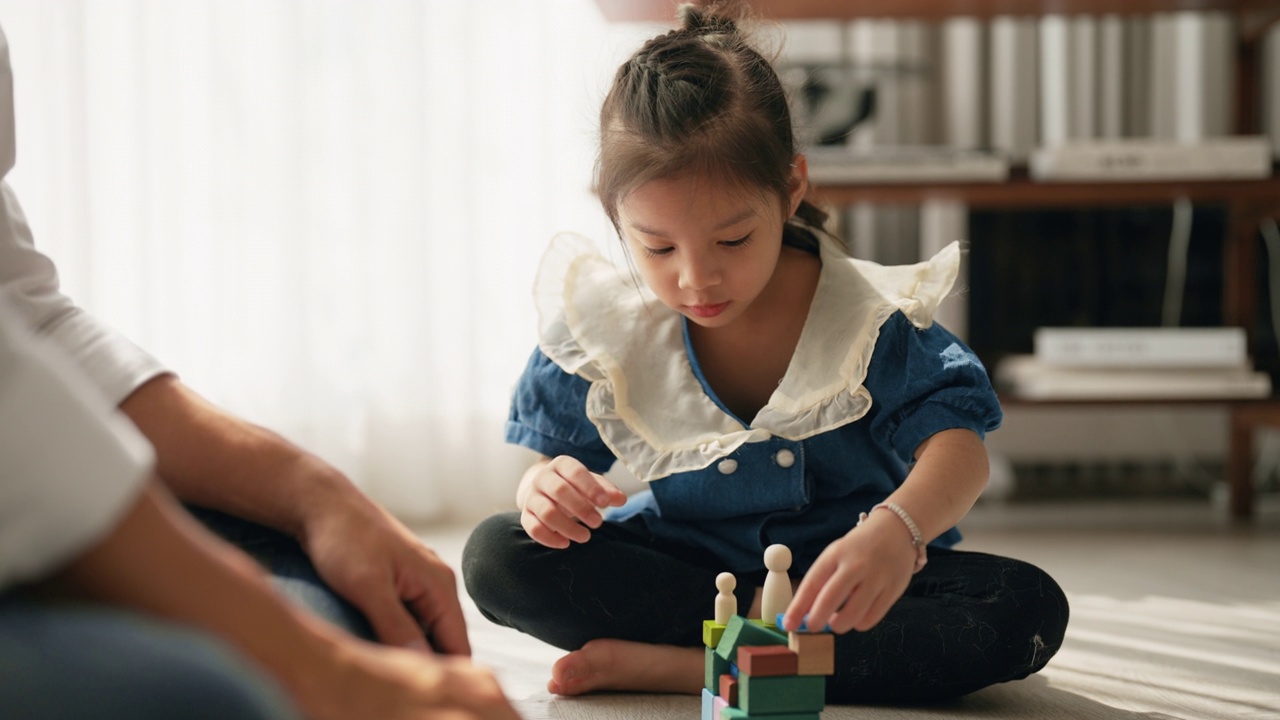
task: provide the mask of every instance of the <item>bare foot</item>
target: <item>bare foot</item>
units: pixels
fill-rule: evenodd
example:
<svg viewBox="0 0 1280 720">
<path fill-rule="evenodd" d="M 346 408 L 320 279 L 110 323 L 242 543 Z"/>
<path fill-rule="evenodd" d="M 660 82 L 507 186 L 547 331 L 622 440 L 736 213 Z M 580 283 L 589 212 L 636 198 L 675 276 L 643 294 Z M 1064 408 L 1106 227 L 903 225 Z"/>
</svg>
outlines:
<svg viewBox="0 0 1280 720">
<path fill-rule="evenodd" d="M 562 695 L 577 695 L 599 690 L 638 691 L 699 694 L 704 683 L 704 649 L 640 643 L 615 639 L 597 639 L 559 659 L 552 668 L 552 678 L 546 687 L 550 693 Z"/>
</svg>

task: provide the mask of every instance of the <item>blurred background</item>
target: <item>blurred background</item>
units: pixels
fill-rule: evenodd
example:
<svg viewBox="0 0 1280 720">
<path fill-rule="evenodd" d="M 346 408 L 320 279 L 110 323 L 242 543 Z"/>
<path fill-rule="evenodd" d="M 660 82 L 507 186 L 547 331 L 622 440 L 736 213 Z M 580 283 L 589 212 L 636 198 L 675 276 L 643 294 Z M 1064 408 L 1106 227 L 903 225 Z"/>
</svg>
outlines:
<svg viewBox="0 0 1280 720">
<path fill-rule="evenodd" d="M 509 504 L 528 455 L 501 442 L 510 392 L 536 340 L 530 287 L 540 254 L 556 231 L 580 232 L 616 255 L 613 232 L 590 191 L 598 106 L 617 64 L 664 25 L 606 22 L 595 0 L 498 0 L 480 3 L 415 0 L 0 0 L 15 80 L 19 160 L 10 177 L 40 248 L 58 263 L 67 294 L 159 357 L 206 397 L 319 453 L 404 519 L 470 518 Z M 1135 19 L 1102 18 L 923 22 L 787 22 L 772 36 L 807 141 L 833 126 L 849 145 L 926 145 L 999 151 L 1017 159 L 1047 138 L 1206 137 L 1229 133 L 1232 42 L 1228 15 L 1186 13 Z M 1172 208 L 1040 213 L 968 213 L 962 208 L 857 206 L 839 210 L 837 224 L 859 257 L 910 263 L 944 240 L 971 239 L 971 266 L 1027 269 L 1015 279 L 976 269 L 947 321 L 989 362 L 1028 348 L 1036 324 L 1159 324 Z M 1178 412 L 1137 407 L 1017 410 L 990 441 L 1000 476 L 992 494 L 1078 494 L 1138 488 L 1211 495 L 1221 474 L 1226 414 L 1213 406 Z M 1212 324 L 1220 313 L 1221 213 L 1198 211 L 1190 240 L 1193 259 L 1181 316 L 1187 324 Z M 1091 281 L 1085 302 L 1060 263 L 1030 264 L 1047 249 L 1026 239 L 1043 238 L 1081 262 L 1127 269 Z M 1265 133 L 1280 139 L 1275 40 L 1269 37 L 1261 92 Z M 1060 63 L 1076 95 L 1041 101 L 1048 63 Z M 1123 254 L 1103 257 L 1106 236 L 1144 238 Z M 1263 327 L 1258 346 L 1275 355 L 1275 334 Z"/>
</svg>

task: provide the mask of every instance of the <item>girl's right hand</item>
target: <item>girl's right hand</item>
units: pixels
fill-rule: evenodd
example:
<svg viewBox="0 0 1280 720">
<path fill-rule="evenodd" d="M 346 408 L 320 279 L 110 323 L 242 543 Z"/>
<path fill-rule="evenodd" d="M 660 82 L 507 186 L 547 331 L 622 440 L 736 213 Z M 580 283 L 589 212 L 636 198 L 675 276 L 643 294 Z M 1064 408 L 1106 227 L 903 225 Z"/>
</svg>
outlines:
<svg viewBox="0 0 1280 720">
<path fill-rule="evenodd" d="M 517 494 L 517 502 L 521 509 L 521 525 L 533 540 L 545 546 L 556 549 L 566 549 L 572 542 L 585 543 L 592 537 L 589 528 L 598 528 L 604 520 L 597 508 L 619 506 L 626 502 L 626 495 L 601 475 L 590 472 L 579 460 L 562 455 L 552 459 L 545 458 L 534 465 L 525 473 Z"/>
</svg>

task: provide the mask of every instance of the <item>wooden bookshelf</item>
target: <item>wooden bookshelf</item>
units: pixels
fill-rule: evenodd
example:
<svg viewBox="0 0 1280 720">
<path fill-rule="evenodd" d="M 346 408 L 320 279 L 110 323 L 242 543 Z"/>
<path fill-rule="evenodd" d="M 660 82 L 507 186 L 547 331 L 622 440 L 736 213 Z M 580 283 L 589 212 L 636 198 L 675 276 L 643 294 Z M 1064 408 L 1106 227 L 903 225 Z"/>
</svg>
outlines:
<svg viewBox="0 0 1280 720">
<path fill-rule="evenodd" d="M 956 200 L 974 208 L 998 209 L 1164 205 L 1183 197 L 1195 203 L 1221 205 L 1227 210 L 1227 236 L 1224 243 L 1224 285 L 1223 324 L 1247 328 L 1251 354 L 1257 346 L 1253 332 L 1258 304 L 1254 283 L 1258 258 L 1256 238 L 1261 221 L 1280 218 L 1280 178 L 1223 181 L 1077 182 L 1032 181 L 1024 168 L 1016 168 L 1010 180 L 990 183 L 922 183 L 834 184 L 815 187 L 815 200 L 834 205 L 864 203 L 916 205 L 929 200 Z M 1225 12 L 1234 16 L 1236 41 L 1234 130 L 1238 134 L 1257 134 L 1260 124 L 1257 98 L 1262 40 L 1270 26 L 1280 19 L 1280 2 L 1273 0 L 991 0 L 751 0 L 751 7 L 766 20 L 845 20 L 868 18 L 937 21 L 958 17 L 1073 15 L 1145 15 L 1178 11 Z M 1233 519 L 1250 519 L 1253 513 L 1252 463 L 1255 431 L 1261 427 L 1280 427 L 1280 397 L 1267 400 L 1169 401 L 1160 404 L 1226 404 L 1230 415 L 1227 479 L 1231 490 L 1230 512 Z M 678 2 L 674 0 L 595 0 L 607 21 L 672 22 Z M 1121 401 L 1073 401 L 1050 404 L 1125 404 Z M 1012 405 L 1033 403 L 1025 400 L 1011 400 Z"/>
</svg>

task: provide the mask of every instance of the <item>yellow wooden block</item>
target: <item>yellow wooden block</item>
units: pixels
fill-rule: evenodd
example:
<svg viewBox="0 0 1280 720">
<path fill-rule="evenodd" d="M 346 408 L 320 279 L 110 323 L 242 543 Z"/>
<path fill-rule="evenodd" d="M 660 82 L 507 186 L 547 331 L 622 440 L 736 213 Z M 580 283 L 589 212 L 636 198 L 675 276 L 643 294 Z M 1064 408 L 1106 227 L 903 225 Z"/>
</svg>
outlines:
<svg viewBox="0 0 1280 720">
<path fill-rule="evenodd" d="M 703 639 L 704 643 L 707 648 L 716 648 L 727 626 L 726 625 L 717 623 L 713 620 L 705 620 L 703 626 Z"/>
<path fill-rule="evenodd" d="M 788 637 L 788 647 L 799 657 L 797 675 L 832 675 L 834 671 L 834 635 L 830 633 L 811 633 L 789 632 Z"/>
</svg>

